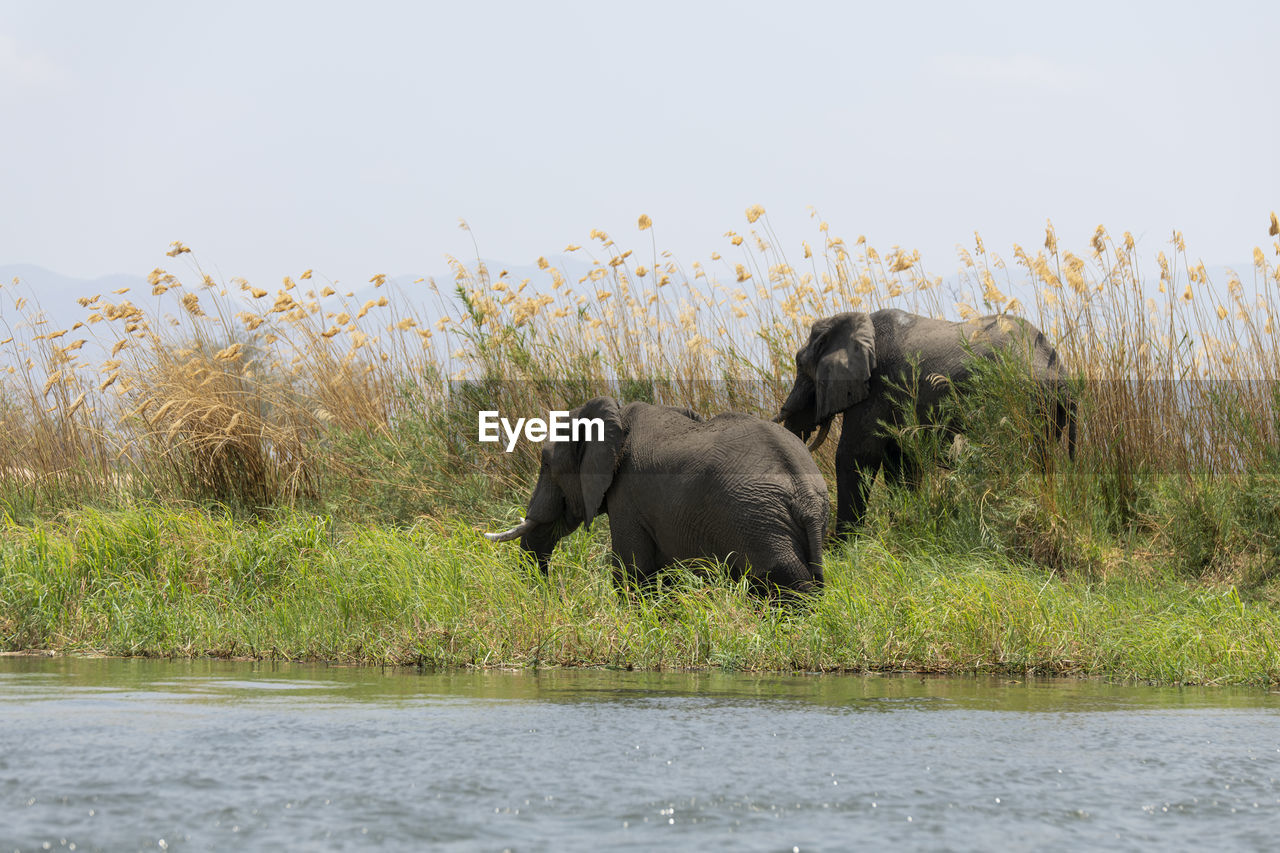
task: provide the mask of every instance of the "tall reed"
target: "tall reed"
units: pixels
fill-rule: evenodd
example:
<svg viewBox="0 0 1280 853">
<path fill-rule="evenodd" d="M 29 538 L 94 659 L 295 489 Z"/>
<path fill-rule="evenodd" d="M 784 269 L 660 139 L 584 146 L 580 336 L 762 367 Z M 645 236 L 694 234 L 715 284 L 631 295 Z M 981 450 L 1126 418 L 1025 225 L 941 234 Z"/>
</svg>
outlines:
<svg viewBox="0 0 1280 853">
<path fill-rule="evenodd" d="M 573 277 L 546 257 L 538 258 L 540 277 L 518 280 L 479 261 L 450 260 L 452 280 L 399 284 L 375 275 L 371 298 L 360 300 L 307 271 L 270 290 L 239 280 L 215 282 L 180 242 L 167 253 L 185 272 L 152 271 L 149 301 L 120 292 L 83 300 L 84 318 L 66 329 L 51 329 L 19 281 L 3 288 L 3 383 L 0 387 L 0 489 L 11 505 L 53 506 L 116 495 L 223 501 L 252 507 L 326 501 L 338 490 L 373 496 L 398 488 L 402 505 L 436 513 L 449 507 L 447 478 L 478 473 L 477 487 L 496 495 L 526 481 L 536 462 L 534 447 L 510 455 L 475 442 L 475 409 L 481 407 L 526 415 L 572 406 L 599 392 L 688 406 L 709 414 L 730 408 L 772 415 L 794 376 L 792 356 L 814 319 L 837 312 L 891 306 L 952 319 L 1002 311 L 1027 316 L 1051 337 L 1082 388 L 1084 463 L 1108 469 L 1123 503 L 1144 471 L 1237 478 L 1275 458 L 1277 435 L 1275 383 L 1280 365 L 1275 333 L 1280 269 L 1257 247 L 1249 276 L 1213 281 L 1176 232 L 1154 258 L 1144 257 L 1127 231 L 1118 241 L 1100 226 L 1079 252 L 1061 250 L 1051 223 L 1041 248 L 1012 247 L 1012 265 L 974 236 L 973 247 L 960 249 L 960 275 L 949 280 L 925 270 L 918 253 L 838 238 L 819 220 L 814 239 L 784 250 L 761 207 L 746 210 L 746 230 L 726 232 L 726 247 L 688 265 L 659 250 L 650 218 L 639 217 L 637 248 L 625 248 L 601 230 L 563 252 L 587 270 Z"/>
</svg>

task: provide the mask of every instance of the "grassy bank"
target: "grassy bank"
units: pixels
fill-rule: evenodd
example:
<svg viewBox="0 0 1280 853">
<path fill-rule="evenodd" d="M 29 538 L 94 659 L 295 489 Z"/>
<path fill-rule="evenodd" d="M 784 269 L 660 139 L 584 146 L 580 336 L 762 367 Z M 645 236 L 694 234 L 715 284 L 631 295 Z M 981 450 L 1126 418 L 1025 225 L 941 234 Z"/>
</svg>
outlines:
<svg viewBox="0 0 1280 853">
<path fill-rule="evenodd" d="M 611 589 L 601 534 L 572 537 L 548 580 L 515 564 L 512 549 L 492 546 L 466 526 L 423 523 L 409 529 L 342 526 L 325 517 L 289 512 L 254 521 L 204 511 L 152 508 L 106 513 L 85 510 L 31 526 L 7 526 L 0 544 L 0 638 L 5 647 L 125 655 L 194 655 L 484 667 L 575 666 L 793 671 L 907 670 L 925 672 L 1098 675 L 1165 682 L 1266 683 L 1280 680 L 1280 613 L 1264 602 L 1242 600 L 1232 587 L 1211 587 L 1161 575 L 1066 579 L 981 552 L 949 554 L 866 538 L 829 554 L 827 591 L 804 608 L 769 608 L 732 585 L 692 573 L 674 573 L 654 598 L 623 600 Z"/>
<path fill-rule="evenodd" d="M 101 294 L 81 301 L 82 319 L 56 329 L 19 281 L 0 288 L 0 647 L 138 654 L 259 656 L 486 666 L 546 664 L 786 670 L 892 669 L 1096 674 L 1167 681 L 1275 681 L 1280 582 L 1280 269 L 1257 247 L 1251 271 L 1214 280 L 1177 233 L 1153 255 L 1099 227 L 1074 254 L 1047 227 L 1042 250 L 1013 246 L 1008 263 L 976 238 L 950 283 L 924 269 L 917 254 L 833 237 L 821 222 L 812 241 L 784 251 L 760 208 L 749 209 L 746 233 L 727 232 L 724 251 L 686 266 L 658 249 L 649 217 L 640 217 L 636 251 L 598 231 L 560 257 L 581 259 L 581 276 L 539 257 L 540 278 L 517 281 L 480 263 L 455 262 L 452 282 L 396 282 L 376 275 L 359 295 L 306 271 L 274 288 L 212 279 L 179 243 L 168 254 L 185 272 L 152 271 L 147 294 Z M 817 316 L 892 306 L 948 318 L 1003 312 L 1029 317 L 1057 344 L 1080 401 L 1079 453 L 1071 463 L 1060 448 L 1042 471 L 1027 458 L 1038 431 L 1015 367 L 995 365 L 959 407 L 968 441 L 954 447 L 930 429 L 905 426 L 898 440 L 928 464 L 917 492 L 876 484 L 863 537 L 828 552 L 828 591 L 803 610 L 770 610 L 723 583 L 686 575 L 656 600 L 619 601 L 607 579 L 602 530 L 566 540 L 548 582 L 522 572 L 513 547 L 494 548 L 472 532 L 509 526 L 531 490 L 538 447 L 526 443 L 513 453 L 475 441 L 479 408 L 519 417 L 572 407 L 597 394 L 771 417 L 794 379 L 793 355 Z M 833 435 L 817 460 L 834 485 Z"/>
</svg>

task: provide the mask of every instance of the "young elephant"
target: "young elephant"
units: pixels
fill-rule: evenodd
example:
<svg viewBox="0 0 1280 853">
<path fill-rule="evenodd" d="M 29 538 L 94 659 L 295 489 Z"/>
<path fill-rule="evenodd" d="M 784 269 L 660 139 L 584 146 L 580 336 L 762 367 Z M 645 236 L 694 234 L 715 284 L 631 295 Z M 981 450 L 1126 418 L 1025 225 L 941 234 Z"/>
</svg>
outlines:
<svg viewBox="0 0 1280 853">
<path fill-rule="evenodd" d="M 501 534 L 485 534 L 493 541 L 520 540 L 521 547 L 536 557 L 544 574 L 557 541 L 600 515 L 609 515 L 616 580 L 620 588 L 629 582 L 652 583 L 661 568 L 677 560 L 722 559 L 732 568 L 735 578 L 747 575 L 757 592 L 817 593 L 823 582 L 821 563 L 829 503 L 825 482 L 802 441 L 778 425 L 743 414 L 724 414 L 703 422 L 689 411 L 637 402 L 620 406 L 613 398 L 593 399 L 571 413 L 572 418 L 601 418 L 604 423 L 604 441 L 549 442 L 543 449 L 538 480 L 521 524 Z"/>
</svg>

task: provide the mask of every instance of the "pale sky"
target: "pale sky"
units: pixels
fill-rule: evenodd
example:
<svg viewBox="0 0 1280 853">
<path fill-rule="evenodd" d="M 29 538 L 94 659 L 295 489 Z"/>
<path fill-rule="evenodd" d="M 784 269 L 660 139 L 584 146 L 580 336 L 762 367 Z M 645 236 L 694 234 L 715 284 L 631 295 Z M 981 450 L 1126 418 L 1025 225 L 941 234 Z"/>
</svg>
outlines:
<svg viewBox="0 0 1280 853">
<path fill-rule="evenodd" d="M 1150 257 L 1180 228 L 1194 259 L 1248 267 L 1253 245 L 1269 246 L 1268 215 L 1280 207 L 1280 78 L 1275 53 L 1280 3 L 1252 3 L 608 2 L 57 2 L 0 0 L 0 265 L 30 263 L 76 277 L 145 272 L 162 264 L 170 241 L 184 240 L 211 272 L 271 286 L 305 269 L 354 286 L 376 273 L 427 274 L 446 270 L 445 255 L 474 256 L 470 237 L 456 226 L 466 218 L 485 258 L 526 265 L 602 229 L 642 254 L 651 244 L 635 227 L 640 213 L 653 217 L 657 242 L 687 264 L 726 248 L 725 230 L 746 230 L 745 208 L 762 204 L 789 254 L 817 235 L 811 205 L 840 237 L 919 249 L 930 274 L 951 275 L 957 267 L 955 248 L 980 231 L 988 248 L 1010 257 L 1013 242 L 1037 249 L 1052 218 L 1064 248 L 1084 251 L 1095 226 L 1132 231 Z"/>
</svg>

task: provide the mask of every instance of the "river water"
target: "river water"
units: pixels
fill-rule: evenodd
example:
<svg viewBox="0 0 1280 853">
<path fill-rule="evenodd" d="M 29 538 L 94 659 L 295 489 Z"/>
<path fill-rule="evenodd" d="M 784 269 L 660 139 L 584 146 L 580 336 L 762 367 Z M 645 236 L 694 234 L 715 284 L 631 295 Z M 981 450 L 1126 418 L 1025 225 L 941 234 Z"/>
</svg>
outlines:
<svg viewBox="0 0 1280 853">
<path fill-rule="evenodd" d="M 216 662 L 0 657 L 0 850 L 362 849 L 377 845 L 465 850 L 704 849 L 802 851 L 892 846 L 897 849 L 1275 849 L 1280 827 L 1280 695 L 1261 689 L 1150 688 L 1083 681 L 827 676 L 768 677 L 587 671 L 421 673 L 411 670 Z"/>
</svg>

